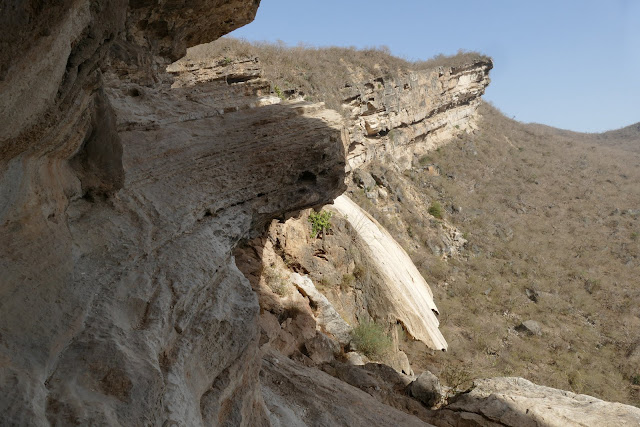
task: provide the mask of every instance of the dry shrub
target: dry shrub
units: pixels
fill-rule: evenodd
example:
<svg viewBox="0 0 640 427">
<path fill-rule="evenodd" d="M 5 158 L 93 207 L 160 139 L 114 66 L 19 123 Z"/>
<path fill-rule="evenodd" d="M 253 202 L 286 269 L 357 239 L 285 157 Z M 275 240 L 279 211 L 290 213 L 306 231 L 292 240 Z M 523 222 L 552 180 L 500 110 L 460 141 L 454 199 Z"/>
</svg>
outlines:
<svg viewBox="0 0 640 427">
<path fill-rule="evenodd" d="M 374 360 L 378 360 L 388 354 L 391 350 L 393 345 L 393 341 L 386 333 L 383 327 L 372 321 L 363 321 L 352 330 L 352 336 L 353 342 L 358 351 L 362 352 L 366 356 Z"/>
<path fill-rule="evenodd" d="M 526 125 L 507 118 L 491 105 L 481 105 L 480 131 L 455 140 L 428 155 L 442 169 L 441 177 L 426 177 L 415 171 L 403 175 L 389 168 L 384 172 L 390 188 L 423 195 L 424 204 L 398 203 L 401 212 L 390 214 L 369 203 L 366 210 L 383 224 L 392 220 L 411 225 L 411 236 L 405 228 L 390 233 L 404 246 L 432 288 L 442 318 L 441 329 L 449 344 L 449 352 L 426 357 L 418 352 L 408 354 L 417 369 L 449 365 L 455 370 L 467 369 L 473 378 L 510 375 L 521 376 L 543 385 L 582 392 L 608 400 L 640 405 L 640 396 L 635 390 L 638 378 L 636 342 L 640 342 L 640 291 L 636 282 L 640 275 L 639 250 L 640 192 L 636 183 L 640 182 L 640 132 L 634 127 L 601 135 L 582 134 L 536 125 Z M 425 244 L 433 230 L 418 218 L 435 198 L 445 206 L 462 206 L 461 212 L 448 215 L 446 220 L 474 237 L 459 260 L 439 263 Z M 543 324 L 543 337 L 524 337 L 514 332 L 514 327 L 529 318 Z M 525 289 L 535 289 L 537 302 L 529 298 Z"/>
<path fill-rule="evenodd" d="M 368 79 L 379 78 L 395 78 L 412 70 L 424 70 L 442 66 L 460 68 L 481 60 L 485 61 L 490 58 L 475 52 L 460 52 L 456 55 L 450 56 L 439 55 L 430 60 L 418 62 L 410 62 L 392 55 L 387 47 L 359 49 L 338 47 L 326 47 L 320 48 L 303 45 L 291 47 L 281 43 L 253 42 L 227 37 L 223 37 L 213 42 L 188 49 L 185 59 L 194 62 L 209 62 L 216 58 L 235 58 L 258 57 L 264 68 L 264 77 L 286 94 L 295 92 L 309 100 L 326 102 L 328 107 L 339 110 L 344 97 L 341 93 L 347 84 L 362 83 L 364 74 Z"/>
<path fill-rule="evenodd" d="M 276 294 L 282 297 L 287 295 L 291 291 L 288 287 L 284 276 L 274 267 L 270 266 L 265 269 L 264 274 L 265 280 L 268 287 Z"/>
</svg>

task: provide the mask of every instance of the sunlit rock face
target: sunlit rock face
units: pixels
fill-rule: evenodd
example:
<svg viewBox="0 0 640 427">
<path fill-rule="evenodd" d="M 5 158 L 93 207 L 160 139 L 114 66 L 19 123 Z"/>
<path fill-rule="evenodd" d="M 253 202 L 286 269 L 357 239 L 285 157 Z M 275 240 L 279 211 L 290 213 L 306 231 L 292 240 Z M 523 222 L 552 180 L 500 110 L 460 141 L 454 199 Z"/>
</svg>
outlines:
<svg viewBox="0 0 640 427">
<path fill-rule="evenodd" d="M 0 196 L 0 425 L 92 424 L 120 425 L 260 425 L 268 422 L 258 383 L 257 300 L 248 283 L 236 267 L 230 251 L 240 239 L 262 229 L 267 221 L 288 211 L 327 203 L 343 191 L 345 156 L 340 130 L 343 119 L 336 113 L 308 103 L 274 104 L 262 96 L 260 82 L 220 80 L 172 90 L 173 77 L 164 71 L 168 64 L 182 55 L 187 46 L 211 40 L 252 20 L 260 1 L 192 1 L 185 3 L 111 0 L 107 1 L 41 2 L 37 5 L 8 4 L 0 16 L 3 27 L 0 83 Z"/>
<path fill-rule="evenodd" d="M 438 67 L 431 69 L 412 71 L 393 78 L 376 78 L 351 85 L 343 91 L 343 106 L 350 114 L 348 131 L 350 146 L 348 152 L 348 164 L 351 169 L 357 168 L 374 159 L 383 159 L 389 154 L 401 167 L 410 168 L 413 154 L 422 154 L 443 144 L 452 137 L 477 127 L 477 109 L 489 81 L 489 72 L 494 66 L 489 58 L 473 60 L 459 67 Z"/>
</svg>

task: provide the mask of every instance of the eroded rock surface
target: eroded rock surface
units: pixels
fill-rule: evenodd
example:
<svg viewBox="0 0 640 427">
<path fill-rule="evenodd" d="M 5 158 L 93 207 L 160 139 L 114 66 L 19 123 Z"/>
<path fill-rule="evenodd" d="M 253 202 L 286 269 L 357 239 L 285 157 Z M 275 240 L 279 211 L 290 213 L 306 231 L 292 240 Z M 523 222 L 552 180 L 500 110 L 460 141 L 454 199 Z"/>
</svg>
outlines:
<svg viewBox="0 0 640 427">
<path fill-rule="evenodd" d="M 387 313 L 403 325 L 411 336 L 425 343 L 431 348 L 439 350 L 447 350 L 447 343 L 438 328 L 439 322 L 436 316 L 437 308 L 433 300 L 432 291 L 407 254 L 385 229 L 378 224 L 375 220 L 345 195 L 341 195 L 335 201 L 333 206 L 352 226 L 371 251 L 377 270 L 386 278 L 383 282 L 386 286 L 385 293 L 389 304 L 386 308 Z"/>
<path fill-rule="evenodd" d="M 534 384 L 522 378 L 511 377 L 486 379 L 474 381 L 474 389 L 457 397 L 451 404 L 434 413 L 431 422 L 441 427 L 466 426 L 496 426 L 531 427 L 598 426 L 640 426 L 640 409 L 635 407 L 618 403 L 606 402 L 590 396 L 577 394 Z"/>
<path fill-rule="evenodd" d="M 416 417 L 382 403 L 363 391 L 316 369 L 306 367 L 276 353 L 267 353 L 263 359 L 260 377 L 263 395 L 269 410 L 269 418 L 273 426 L 389 426 L 393 425 L 410 426 L 426 426 L 430 425 Z"/>
<path fill-rule="evenodd" d="M 258 384 L 258 301 L 246 279 L 236 268 L 231 252 L 238 240 L 260 230 L 271 218 L 292 210 L 327 203 L 343 190 L 345 155 L 340 132 L 342 117 L 309 103 L 274 104 L 260 95 L 260 83 L 225 79 L 183 88 L 171 88 L 172 78 L 162 70 L 189 45 L 212 39 L 253 19 L 259 1 L 192 1 L 187 9 L 178 4 L 116 1 L 45 2 L 31 9 L 11 4 L 2 14 L 3 29 L 0 122 L 11 124 L 0 131 L 0 270 L 0 421 L 7 425 L 87 424 L 158 425 L 177 423 L 181 425 L 259 425 L 268 422 Z"/>
<path fill-rule="evenodd" d="M 476 128 L 477 110 L 482 95 L 490 81 L 488 75 L 494 64 L 488 59 L 478 59 L 460 67 L 438 67 L 433 69 L 413 71 L 394 78 L 378 77 L 351 85 L 343 91 L 343 106 L 350 114 L 348 164 L 353 170 L 374 159 L 381 159 L 386 155 L 391 155 L 394 160 L 406 169 L 410 167 L 414 152 L 420 154 L 436 148 L 457 134 Z"/>
</svg>

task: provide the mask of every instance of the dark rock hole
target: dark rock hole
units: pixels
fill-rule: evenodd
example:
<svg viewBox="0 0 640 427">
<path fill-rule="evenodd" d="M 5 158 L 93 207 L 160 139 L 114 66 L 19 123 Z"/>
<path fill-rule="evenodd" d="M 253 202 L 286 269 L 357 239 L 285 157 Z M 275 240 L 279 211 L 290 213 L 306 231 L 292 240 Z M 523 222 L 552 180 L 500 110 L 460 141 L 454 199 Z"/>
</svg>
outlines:
<svg viewBox="0 0 640 427">
<path fill-rule="evenodd" d="M 309 183 L 315 183 L 317 180 L 317 175 L 310 171 L 303 171 L 298 178 L 298 182 Z"/>
</svg>

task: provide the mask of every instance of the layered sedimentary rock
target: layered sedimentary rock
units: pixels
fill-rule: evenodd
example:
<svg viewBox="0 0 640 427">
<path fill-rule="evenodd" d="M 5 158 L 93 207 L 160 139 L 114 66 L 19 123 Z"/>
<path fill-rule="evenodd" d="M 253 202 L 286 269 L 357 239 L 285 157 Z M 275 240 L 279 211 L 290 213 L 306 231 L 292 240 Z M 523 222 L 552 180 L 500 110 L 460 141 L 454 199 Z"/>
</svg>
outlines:
<svg viewBox="0 0 640 427">
<path fill-rule="evenodd" d="M 116 1 L 46 2 L 37 6 L 11 5 L 4 9 L 0 89 L 0 244 L 0 420 L 6 425 L 87 424 L 165 425 L 260 424 L 269 422 L 258 385 L 257 298 L 233 261 L 231 251 L 239 239 L 260 230 L 267 221 L 288 211 L 326 203 L 343 191 L 344 155 L 339 114 L 305 103 L 273 104 L 260 96 L 260 86 L 234 81 L 214 81 L 191 88 L 171 88 L 172 80 L 162 69 L 182 54 L 186 45 L 207 41 L 253 19 L 259 1 L 194 1 L 184 4 Z"/>
<path fill-rule="evenodd" d="M 348 131 L 349 146 L 348 153 L 348 165 L 352 170 L 374 159 L 382 159 L 387 155 L 402 167 L 410 168 L 413 153 L 420 154 L 435 148 L 457 134 L 476 128 L 477 109 L 480 99 L 490 81 L 488 75 L 493 66 L 491 59 L 478 59 L 458 67 L 437 67 L 432 69 L 411 71 L 394 78 L 379 77 L 353 84 L 343 90 L 343 106 L 350 117 Z"/>
</svg>

